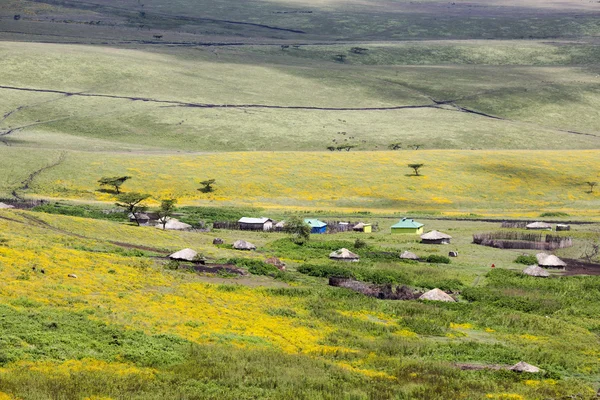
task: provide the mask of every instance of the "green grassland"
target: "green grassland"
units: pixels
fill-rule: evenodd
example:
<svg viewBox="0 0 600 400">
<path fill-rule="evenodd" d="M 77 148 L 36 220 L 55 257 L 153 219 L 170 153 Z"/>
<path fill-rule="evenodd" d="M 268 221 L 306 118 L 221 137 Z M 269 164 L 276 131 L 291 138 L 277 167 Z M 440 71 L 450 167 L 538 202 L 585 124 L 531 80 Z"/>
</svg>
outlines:
<svg viewBox="0 0 600 400">
<path fill-rule="evenodd" d="M 421 144 L 426 148 L 497 149 L 577 149 L 598 148 L 598 76 L 594 66 L 598 57 L 597 46 L 535 43 L 439 43 L 368 46 L 368 54 L 350 56 L 344 64 L 326 58 L 341 52 L 351 54 L 349 46 L 324 47 L 310 46 L 282 51 L 279 47 L 248 47 L 190 50 L 168 49 L 147 51 L 86 46 L 8 43 L 1 43 L 2 52 L 0 85 L 20 88 L 60 91 L 55 93 L 2 89 L 0 129 L 15 131 L 0 138 L 12 145 L 97 150 L 145 150 L 226 151 L 265 150 L 323 150 L 330 145 L 351 144 L 358 150 L 382 150 L 392 143 Z M 496 119 L 460 111 L 459 106 L 488 114 Z M 376 107 L 418 107 L 413 109 L 369 110 Z"/>
<path fill-rule="evenodd" d="M 13 157 L 14 147 L 0 147 L 0 193 L 7 197 L 15 189 L 20 196 L 93 201 L 115 202 L 114 196 L 100 191 L 97 180 L 104 176 L 130 175 L 134 177 L 124 185 L 124 190 L 150 193 L 156 199 L 177 197 L 181 204 L 213 206 L 224 205 L 310 210 L 339 210 L 343 212 L 366 210 L 386 213 L 404 211 L 444 212 L 450 215 L 475 213 L 482 215 L 534 217 L 545 211 L 562 211 L 574 216 L 596 219 L 599 191 L 590 192 L 585 182 L 598 179 L 598 151 L 488 151 L 412 150 L 377 152 L 255 152 L 201 154 L 174 154 L 66 152 L 62 162 L 60 150 L 22 149 Z M 216 178 L 215 193 L 206 194 L 199 191 L 199 180 Z M 26 190 L 20 189 L 29 174 L 46 166 L 52 166 L 34 177 Z M 425 163 L 420 176 L 414 176 L 407 163 Z"/>
<path fill-rule="evenodd" d="M 166 232 L 114 222 L 19 211 L 0 211 L 1 240 L 0 263 L 3 338 L 0 344 L 0 392 L 26 399 L 108 397 L 115 399 L 192 398 L 290 398 L 320 399 L 463 398 L 496 398 L 535 399 L 573 395 L 588 398 L 598 386 L 597 277 L 553 277 L 545 281 L 519 275 L 522 265 L 513 262 L 519 253 L 471 245 L 471 233 L 498 229 L 498 224 L 426 220 L 426 226 L 448 232 L 455 238 L 451 246 L 428 246 L 417 243 L 414 236 L 389 235 L 389 220 L 375 219 L 383 229 L 373 234 L 314 235 L 306 246 L 293 245 L 284 234 L 223 231 L 205 232 Z M 379 274 L 396 283 L 423 288 L 451 285 L 462 293 L 459 304 L 439 304 L 410 301 L 382 301 L 327 286 L 325 279 L 306 276 L 296 271 L 308 263 Z M 136 246 L 153 247 L 160 255 L 190 246 L 214 260 L 244 257 L 260 260 L 275 254 L 289 264 L 287 270 L 276 279 L 260 276 L 222 278 L 166 269 L 164 261 L 130 250 Z M 456 250 L 460 255 L 449 264 L 413 264 L 373 258 L 369 251 L 411 250 L 422 256 Z M 545 369 L 541 375 L 521 375 L 499 370 L 461 371 L 455 363 L 478 365 L 509 365 L 523 359 Z M 331 249 L 343 245 L 364 256 L 358 265 L 336 264 L 326 258 Z M 257 253 L 248 254 L 210 244 L 215 235 L 229 243 L 242 237 L 258 245 Z M 576 248 L 598 226 L 575 226 Z M 352 247 L 358 237 L 367 243 L 367 248 Z M 66 277 L 75 272 L 77 279 Z"/>
</svg>

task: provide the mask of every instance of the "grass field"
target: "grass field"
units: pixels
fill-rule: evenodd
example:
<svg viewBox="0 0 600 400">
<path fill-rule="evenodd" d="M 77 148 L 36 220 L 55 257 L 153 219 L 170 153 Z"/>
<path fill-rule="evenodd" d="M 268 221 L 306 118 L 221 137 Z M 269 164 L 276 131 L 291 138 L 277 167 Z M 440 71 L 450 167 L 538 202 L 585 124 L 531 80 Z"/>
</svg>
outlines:
<svg viewBox="0 0 600 400">
<path fill-rule="evenodd" d="M 291 247 L 284 235 L 246 232 L 243 236 L 259 245 L 258 259 L 277 254 L 289 263 L 284 283 L 258 277 L 221 279 L 165 269 L 160 261 L 118 246 L 150 246 L 166 253 L 189 245 L 214 259 L 236 256 L 239 252 L 212 247 L 211 240 L 217 234 L 229 242 L 241 233 L 221 231 L 208 234 L 167 232 L 103 221 L 26 212 L 0 211 L 1 238 L 0 257 L 1 294 L 4 299 L 2 324 L 6 334 L 2 343 L 1 391 L 26 398 L 106 396 L 113 398 L 157 398 L 161 396 L 196 396 L 200 398 L 284 398 L 290 390 L 301 398 L 415 398 L 437 399 L 442 397 L 535 399 L 568 394 L 592 395 L 597 377 L 598 344 L 594 333 L 598 328 L 594 315 L 595 278 L 553 278 L 545 283 L 512 275 L 508 270 L 523 268 L 512 262 L 517 253 L 470 245 L 471 231 L 493 228 L 496 224 L 431 221 L 428 225 L 453 233 L 460 256 L 449 265 L 415 265 L 365 259 L 359 267 L 375 271 L 394 270 L 406 283 L 427 288 L 455 281 L 470 300 L 449 306 L 414 302 L 378 301 L 326 286 L 322 279 L 308 277 L 294 271 L 305 262 L 327 264 L 328 247 L 363 237 L 369 245 L 409 249 L 422 255 L 438 249 L 414 243 L 414 238 L 391 236 L 385 230 L 367 237 L 354 233 L 312 238 L 310 247 Z M 520 376 L 500 371 L 460 371 L 452 363 L 509 364 L 523 359 L 545 368 L 543 376 Z M 483 278 L 489 268 L 481 260 L 493 260 L 503 269 Z M 244 381 L 231 386 L 241 372 L 240 362 L 246 365 Z M 526 287 L 530 295 L 515 301 Z M 585 287 L 589 294 L 571 295 Z M 293 383 L 292 377 L 304 376 L 302 382 Z"/>
<path fill-rule="evenodd" d="M 535 217 L 544 211 L 562 211 L 574 216 L 594 218 L 599 195 L 597 191 L 590 193 L 586 181 L 598 180 L 598 151 L 451 151 L 407 150 L 392 152 L 256 152 L 189 155 L 158 154 L 68 152 L 62 164 L 44 171 L 33 179 L 29 190 L 19 192 L 24 196 L 112 202 L 113 196 L 98 191 L 97 181 L 101 176 L 129 175 L 134 177 L 123 186 L 125 190 L 151 193 L 155 200 L 172 196 L 180 199 L 181 204 L 254 206 L 279 209 L 338 210 L 350 211 L 367 210 L 389 213 L 423 211 L 455 214 L 470 214 Z M 32 171 L 56 162 L 60 156 L 59 150 L 22 150 L 12 159 L 13 149 L 0 147 L 0 163 L 6 166 L 0 170 L 1 192 L 7 197 Z M 205 194 L 198 191 L 200 181 L 209 178 L 216 179 L 215 193 Z M 407 163 L 425 163 L 420 176 L 414 176 Z"/>
</svg>

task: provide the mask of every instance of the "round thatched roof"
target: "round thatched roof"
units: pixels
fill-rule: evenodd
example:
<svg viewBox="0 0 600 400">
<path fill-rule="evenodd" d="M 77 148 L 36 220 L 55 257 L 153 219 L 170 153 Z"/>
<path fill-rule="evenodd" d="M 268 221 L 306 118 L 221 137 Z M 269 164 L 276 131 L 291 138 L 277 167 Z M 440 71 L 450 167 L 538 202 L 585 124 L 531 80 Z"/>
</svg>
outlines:
<svg viewBox="0 0 600 400">
<path fill-rule="evenodd" d="M 437 301 L 450 302 L 455 302 L 455 300 L 450 296 L 441 290 L 437 288 L 435 288 L 425 293 L 418 298 L 421 300 Z"/>
<path fill-rule="evenodd" d="M 165 226 L 166 231 L 167 230 L 185 230 L 190 229 L 193 227 L 191 225 L 181 222 L 178 220 L 174 218 L 170 218 L 167 222 Z M 164 229 L 162 224 L 159 224 L 155 226 L 160 229 Z"/>
<path fill-rule="evenodd" d="M 234 242 L 233 247 L 234 249 L 241 250 L 255 250 L 256 248 L 256 246 L 249 242 L 242 240 L 238 240 Z"/>
<path fill-rule="evenodd" d="M 413 260 L 417 260 L 420 258 L 415 254 L 413 253 L 408 251 L 404 251 L 400 256 L 401 259 L 408 259 Z"/>
<path fill-rule="evenodd" d="M 547 253 L 542 253 L 544 252 L 536 254 L 536 257 L 538 264 L 544 260 L 545 258 L 549 256 Z"/>
<path fill-rule="evenodd" d="M 543 267 L 560 267 L 562 268 L 567 266 L 567 264 L 556 256 L 554 255 L 547 255 L 549 256 L 543 258 L 542 260 L 538 262 L 539 265 Z"/>
<path fill-rule="evenodd" d="M 358 261 L 359 260 L 359 256 L 345 248 L 343 248 L 338 250 L 331 253 L 330 252 L 329 258 L 339 260 L 354 260 Z"/>
<path fill-rule="evenodd" d="M 524 269 L 523 272 L 525 274 L 536 277 L 549 277 L 550 274 L 544 269 L 536 265 L 531 265 Z"/>
<path fill-rule="evenodd" d="M 286 222 L 285 221 L 281 221 L 276 224 L 275 225 L 276 228 L 284 228 L 286 224 Z"/>
<path fill-rule="evenodd" d="M 449 239 L 453 238 L 451 236 L 441 232 L 434 230 L 420 236 L 422 240 L 434 240 Z"/>
<path fill-rule="evenodd" d="M 0 202 L 0 209 L 9 209 L 14 208 L 14 206 L 10 205 Z"/>
<path fill-rule="evenodd" d="M 170 259 L 175 260 L 194 261 L 194 259 L 198 256 L 197 252 L 189 248 L 188 248 L 181 250 L 170 255 L 169 256 Z"/>
<path fill-rule="evenodd" d="M 525 362 L 521 361 L 508 369 L 517 372 L 525 372 L 534 373 L 541 372 L 539 368 Z"/>
<path fill-rule="evenodd" d="M 367 224 L 361 222 L 357 224 L 353 227 L 353 230 L 357 230 L 364 229 L 364 228 L 366 225 Z"/>
</svg>

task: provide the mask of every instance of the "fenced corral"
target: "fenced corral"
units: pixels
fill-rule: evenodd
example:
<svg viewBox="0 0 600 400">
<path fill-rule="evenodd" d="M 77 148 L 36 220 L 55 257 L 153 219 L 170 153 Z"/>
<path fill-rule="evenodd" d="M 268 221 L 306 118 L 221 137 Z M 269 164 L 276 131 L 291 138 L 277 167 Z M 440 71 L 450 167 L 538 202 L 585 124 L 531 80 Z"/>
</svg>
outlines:
<svg viewBox="0 0 600 400">
<path fill-rule="evenodd" d="M 263 232 L 285 232 L 285 227 L 278 227 L 275 222 L 270 229 L 265 229 L 261 226 L 256 227 L 254 226 L 243 226 L 237 221 L 215 221 L 213 224 L 213 229 L 237 230 L 241 230 Z M 324 221 L 327 225 L 326 234 L 332 234 L 353 231 L 353 227 L 357 225 L 360 222 L 340 221 Z M 378 225 L 374 224 L 372 227 L 372 231 L 374 232 L 378 231 Z"/>
<path fill-rule="evenodd" d="M 502 228 L 517 229 L 526 229 L 528 222 L 524 221 L 503 221 L 501 226 Z"/>
<path fill-rule="evenodd" d="M 506 232 L 500 232 L 473 234 L 473 243 L 480 245 L 502 249 L 521 249 L 544 250 L 552 250 L 569 247 L 573 246 L 572 238 L 562 236 L 544 235 L 540 233 L 531 233 L 513 232 L 510 231 Z"/>
<path fill-rule="evenodd" d="M 12 206 L 17 209 L 30 209 L 39 206 L 44 205 L 50 203 L 46 200 L 33 200 L 10 198 L 0 198 L 0 203 L 3 203 Z"/>
</svg>

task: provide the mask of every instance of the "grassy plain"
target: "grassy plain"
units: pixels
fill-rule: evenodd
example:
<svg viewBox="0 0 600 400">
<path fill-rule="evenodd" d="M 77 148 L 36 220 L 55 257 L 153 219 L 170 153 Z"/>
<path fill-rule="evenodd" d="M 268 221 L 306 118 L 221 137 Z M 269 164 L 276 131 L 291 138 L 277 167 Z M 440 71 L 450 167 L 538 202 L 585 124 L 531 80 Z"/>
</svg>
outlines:
<svg viewBox="0 0 600 400">
<path fill-rule="evenodd" d="M 432 221 L 428 225 L 450 232 L 457 240 L 451 247 L 462 255 L 449 265 L 415 265 L 365 258 L 359 267 L 374 271 L 393 271 L 405 284 L 426 288 L 450 282 L 463 288 L 464 301 L 453 305 L 375 300 L 325 285 L 324 279 L 307 277 L 294 271 L 305 263 L 333 264 L 326 258 L 332 246 L 351 246 L 356 237 L 364 239 L 371 248 L 411 249 L 421 255 L 434 254 L 440 250 L 415 243 L 415 238 L 392 236 L 385 230 L 368 236 L 352 233 L 312 238 L 309 247 L 292 245 L 283 235 L 246 232 L 242 235 L 260 247 L 252 257 L 263 259 L 271 255 L 280 256 L 289 264 L 282 283 L 261 277 L 227 278 L 228 284 L 217 284 L 223 280 L 164 268 L 164 262 L 126 249 L 142 245 L 165 253 L 190 246 L 216 260 L 241 255 L 237 252 L 210 244 L 216 234 L 229 243 L 242 232 L 217 231 L 212 233 L 166 232 L 111 222 L 27 212 L 0 211 L 1 240 L 0 257 L 1 294 L 4 300 L 1 323 L 4 330 L 0 391 L 31 400 L 57 396 L 70 399 L 93 396 L 117 398 L 153 398 L 178 396 L 200 398 L 284 398 L 293 392 L 297 398 L 448 398 L 542 398 L 567 394 L 592 395 L 598 374 L 597 311 L 597 278 L 558 277 L 542 282 L 511 273 L 509 269 L 523 268 L 512 262 L 517 253 L 471 245 L 470 232 L 497 226 L 492 223 Z M 461 371 L 453 363 L 508 364 L 524 359 L 544 368 L 542 376 L 522 376 L 495 370 Z M 502 270 L 490 273 L 483 260 L 494 260 Z"/>
<path fill-rule="evenodd" d="M 543 211 L 562 211 L 574 216 L 594 218 L 599 193 L 590 193 L 586 181 L 598 179 L 598 151 L 461 151 L 405 150 L 381 152 L 255 152 L 202 154 L 157 154 L 68 152 L 62 163 L 37 175 L 27 190 L 18 192 L 26 196 L 92 201 L 114 202 L 114 196 L 98 191 L 97 180 L 102 176 L 129 175 L 135 177 L 124 185 L 125 190 L 151 193 L 155 200 L 172 196 L 180 199 L 181 204 L 251 206 L 279 209 L 359 211 L 364 210 L 387 213 L 408 212 L 443 212 L 453 215 L 469 214 L 536 217 Z M 11 147 L 0 148 L 0 163 L 6 166 L 0 170 L 1 193 L 8 196 L 29 173 L 59 160 L 60 152 L 56 150 L 21 150 L 15 159 Z M 206 195 L 198 191 L 199 181 L 209 178 L 217 179 L 215 192 Z M 407 163 L 425 163 L 420 176 L 414 176 Z"/>
</svg>

